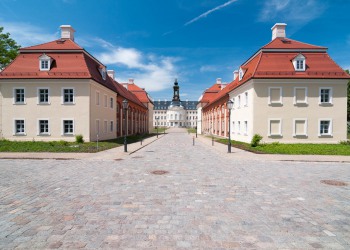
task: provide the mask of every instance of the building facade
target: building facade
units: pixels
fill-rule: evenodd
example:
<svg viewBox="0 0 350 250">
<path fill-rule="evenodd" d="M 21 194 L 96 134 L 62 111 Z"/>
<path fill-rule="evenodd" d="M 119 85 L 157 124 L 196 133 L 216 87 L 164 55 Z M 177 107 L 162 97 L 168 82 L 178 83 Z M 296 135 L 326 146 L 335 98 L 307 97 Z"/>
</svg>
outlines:
<svg viewBox="0 0 350 250">
<path fill-rule="evenodd" d="M 305 143 L 336 143 L 347 139 L 346 117 L 347 101 L 347 83 L 350 77 L 331 59 L 327 52 L 327 48 L 304 43 L 287 38 L 285 30 L 286 24 L 276 24 L 272 29 L 272 41 L 260 49 L 254 54 L 234 72 L 234 80 L 216 94 L 204 93 L 201 101 L 203 125 L 201 129 L 204 133 L 209 133 L 228 137 L 228 122 L 231 121 L 231 139 L 239 141 L 250 142 L 254 134 L 262 134 L 264 142 Z M 228 99 L 233 102 L 230 119 L 226 107 Z"/>
<path fill-rule="evenodd" d="M 107 70 L 105 65 L 99 61 L 74 42 L 74 29 L 69 25 L 61 25 L 61 38 L 57 40 L 43 44 L 20 49 L 19 54 L 13 62 L 0 73 L 0 124 L 1 138 L 12 140 L 38 140 L 43 141 L 60 140 L 75 141 L 75 135 L 82 134 L 85 141 L 107 140 L 115 138 L 124 134 L 134 134 L 148 131 L 148 108 L 137 97 L 114 80 L 114 73 Z M 129 107 L 126 117 L 122 117 L 121 103 L 124 99 L 128 99 Z M 123 128 L 123 119 L 127 119 L 127 128 Z"/>
<path fill-rule="evenodd" d="M 154 102 L 153 118 L 154 126 L 167 127 L 190 127 L 195 128 L 198 122 L 197 111 L 197 107 L 198 101 L 181 101 L 180 96 L 179 85 L 176 79 L 173 88 L 173 97 L 172 101 L 166 101 L 168 100 L 163 101 L 159 100 Z"/>
</svg>

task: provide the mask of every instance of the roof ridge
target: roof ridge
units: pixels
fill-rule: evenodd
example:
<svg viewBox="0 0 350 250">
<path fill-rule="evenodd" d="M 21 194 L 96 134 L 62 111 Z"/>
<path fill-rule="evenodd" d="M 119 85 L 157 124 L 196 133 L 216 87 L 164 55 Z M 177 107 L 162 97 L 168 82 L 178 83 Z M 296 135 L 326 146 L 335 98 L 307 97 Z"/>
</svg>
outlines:
<svg viewBox="0 0 350 250">
<path fill-rule="evenodd" d="M 257 69 L 261 61 L 262 56 L 263 52 L 261 50 L 259 57 L 259 58 L 254 70 L 253 71 L 251 78 L 253 78 L 255 75 Z"/>
</svg>

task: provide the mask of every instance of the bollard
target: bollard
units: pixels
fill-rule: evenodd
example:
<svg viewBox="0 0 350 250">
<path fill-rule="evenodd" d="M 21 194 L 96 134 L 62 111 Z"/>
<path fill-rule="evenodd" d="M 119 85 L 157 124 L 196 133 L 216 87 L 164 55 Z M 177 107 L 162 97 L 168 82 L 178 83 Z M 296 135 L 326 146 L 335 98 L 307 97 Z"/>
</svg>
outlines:
<svg viewBox="0 0 350 250">
<path fill-rule="evenodd" d="M 214 137 L 212 137 L 212 146 L 214 146 Z"/>
<path fill-rule="evenodd" d="M 193 135 L 193 147 L 195 144 L 195 137 Z"/>
</svg>

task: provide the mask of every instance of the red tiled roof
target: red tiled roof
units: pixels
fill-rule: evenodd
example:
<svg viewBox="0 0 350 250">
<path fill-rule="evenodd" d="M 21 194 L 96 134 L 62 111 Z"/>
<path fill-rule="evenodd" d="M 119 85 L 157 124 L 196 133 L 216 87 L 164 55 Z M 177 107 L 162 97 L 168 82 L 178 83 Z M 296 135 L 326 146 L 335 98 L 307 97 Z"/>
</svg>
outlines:
<svg viewBox="0 0 350 250">
<path fill-rule="evenodd" d="M 146 91 L 135 84 L 128 84 L 128 90 L 132 92 L 142 103 L 152 103 L 152 99 L 151 101 Z"/>
<path fill-rule="evenodd" d="M 83 48 L 81 47 L 73 41 L 69 39 L 59 39 L 57 40 L 42 44 L 23 48 L 20 49 L 20 52 L 24 52 L 30 50 L 38 50 L 42 51 L 47 50 L 83 50 Z"/>
<path fill-rule="evenodd" d="M 137 98 L 135 94 L 134 94 L 123 86 L 123 85 L 115 81 L 114 82 L 114 83 L 116 87 L 118 95 L 122 96 L 122 97 L 127 99 L 144 108 L 145 108 L 145 105 Z"/>
<path fill-rule="evenodd" d="M 305 43 L 294 40 L 287 38 L 280 38 L 278 37 L 261 48 L 264 49 L 327 49 L 326 47 L 318 46 Z"/>
</svg>

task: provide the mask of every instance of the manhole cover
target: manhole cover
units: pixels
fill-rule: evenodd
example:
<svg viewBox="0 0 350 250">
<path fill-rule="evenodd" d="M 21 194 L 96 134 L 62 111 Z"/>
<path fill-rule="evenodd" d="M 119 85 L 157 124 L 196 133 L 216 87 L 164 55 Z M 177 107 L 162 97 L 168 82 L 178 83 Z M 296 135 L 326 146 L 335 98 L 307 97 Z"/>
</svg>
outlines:
<svg viewBox="0 0 350 250">
<path fill-rule="evenodd" d="M 168 171 L 162 170 L 155 170 L 151 172 L 152 174 L 159 175 L 163 175 L 169 173 Z"/>
<path fill-rule="evenodd" d="M 119 159 L 115 159 L 115 161 L 122 161 L 124 159 L 117 158 Z"/>
<path fill-rule="evenodd" d="M 334 180 L 321 180 L 321 183 L 329 185 L 338 186 L 347 186 L 348 184 L 346 182 Z"/>
</svg>

